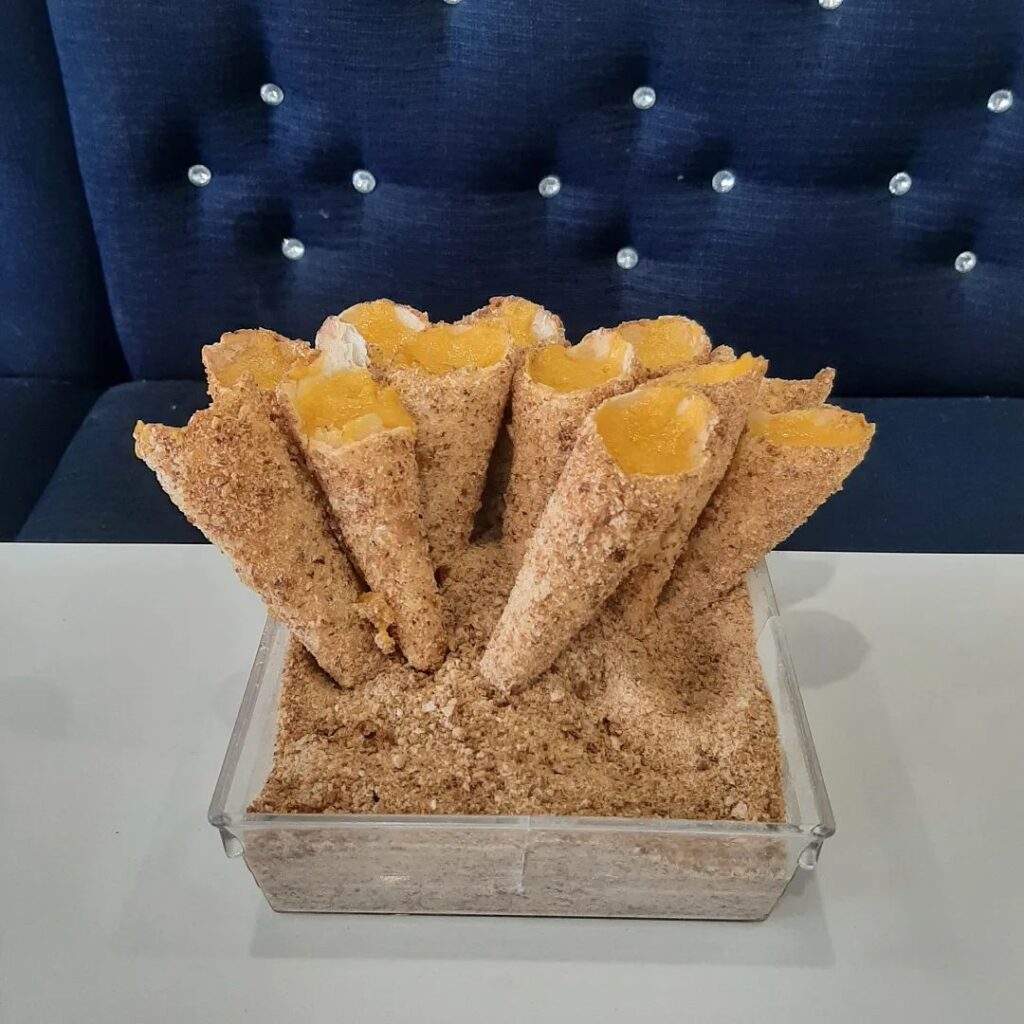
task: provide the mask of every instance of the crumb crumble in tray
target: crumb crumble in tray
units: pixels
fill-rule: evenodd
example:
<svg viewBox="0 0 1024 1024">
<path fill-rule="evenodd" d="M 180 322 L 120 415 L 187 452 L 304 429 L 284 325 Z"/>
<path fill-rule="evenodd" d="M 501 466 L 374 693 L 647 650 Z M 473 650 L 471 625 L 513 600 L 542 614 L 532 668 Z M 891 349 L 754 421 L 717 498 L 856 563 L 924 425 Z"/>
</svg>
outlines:
<svg viewBox="0 0 1024 1024">
<path fill-rule="evenodd" d="M 259 813 L 319 813 L 537 815 L 765 821 L 782 821 L 785 813 L 776 718 L 756 654 L 752 610 L 743 586 L 682 626 L 673 623 L 670 608 L 660 611 L 649 635 L 642 639 L 617 626 L 589 627 L 532 688 L 509 699 L 491 694 L 475 667 L 512 584 L 498 545 L 477 543 L 450 570 L 443 593 L 452 649 L 439 671 L 421 674 L 396 661 L 370 681 L 348 691 L 337 688 L 296 641 L 290 643 L 282 678 L 273 770 L 250 810 Z"/>
</svg>

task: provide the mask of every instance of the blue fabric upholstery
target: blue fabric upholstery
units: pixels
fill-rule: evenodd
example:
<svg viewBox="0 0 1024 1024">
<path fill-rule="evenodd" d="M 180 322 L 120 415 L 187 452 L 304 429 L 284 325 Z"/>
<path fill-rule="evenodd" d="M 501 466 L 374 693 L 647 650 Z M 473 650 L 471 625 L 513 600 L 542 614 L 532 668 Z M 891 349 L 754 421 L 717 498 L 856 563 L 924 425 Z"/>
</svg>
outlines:
<svg viewBox="0 0 1024 1024">
<path fill-rule="evenodd" d="M 805 550 L 917 551 L 928 552 L 1024 552 L 1024 399 L 856 399 L 844 400 L 843 405 L 860 410 L 879 426 L 875 441 L 863 465 L 850 476 L 843 491 L 831 499 L 782 547 Z"/>
<path fill-rule="evenodd" d="M 521 0 L 513 4 L 431 0 L 281 4 L 264 0 L 197 0 L 127 6 L 120 0 L 49 0 L 78 149 L 119 335 L 135 377 L 193 377 L 199 345 L 229 328 L 262 323 L 307 338 L 324 316 L 362 298 L 388 294 L 451 318 L 504 291 L 527 294 L 561 312 L 573 334 L 631 317 L 681 310 L 706 322 L 717 340 L 769 354 L 779 375 L 803 375 L 827 363 L 842 367 L 842 386 L 855 395 L 1024 394 L 1024 61 L 1020 61 L 1024 7 L 1016 0 L 852 0 L 829 12 L 811 0 Z M 989 112 L 986 99 L 999 88 L 1017 89 L 1018 103 L 1004 114 Z M 279 251 L 283 235 L 301 238 L 307 255 L 292 264 Z M 187 184 L 186 169 L 199 161 L 214 172 L 206 189 Z M 376 190 L 361 196 L 349 179 L 362 166 L 377 176 Z M 711 176 L 726 166 L 737 176 L 731 193 L 712 191 Z M 545 201 L 536 183 L 551 172 L 563 179 L 561 194 Z M 258 92 L 267 80 L 285 89 L 283 105 L 267 107 Z M 910 193 L 894 198 L 887 183 L 900 170 L 914 176 Z M 631 93 L 645 83 L 658 93 L 650 110 L 635 109 Z M 628 243 L 641 257 L 635 270 L 619 269 L 615 252 Z M 957 274 L 953 259 L 967 248 L 978 253 L 974 272 Z"/>
<path fill-rule="evenodd" d="M 36 0 L 0 3 L 0 93 L 4 98 L 0 127 L 0 324 L 0 375 L 108 381 L 123 373 L 123 359 L 116 346 L 92 230 L 71 136 L 62 82 L 44 4 Z"/>
<path fill-rule="evenodd" d="M 75 436 L 18 539 L 36 541 L 195 542 L 203 539 L 170 503 L 148 468 L 134 457 L 132 431 L 137 419 L 181 426 L 197 408 L 207 405 L 204 386 L 196 382 L 131 382 L 109 389 L 97 402 Z"/>
<path fill-rule="evenodd" d="M 800 548 L 1024 551 L 1020 514 L 1024 334 L 1024 5 L 1016 0 L 850 0 L 831 12 L 812 0 L 522 0 L 518 2 L 197 0 L 132 5 L 116 0 L 35 0 L 0 5 L 0 84 L 9 98 L 0 127 L 0 375 L 62 377 L 97 384 L 120 378 L 122 354 L 135 383 L 112 388 L 93 407 L 22 532 L 24 539 L 196 540 L 131 452 L 130 430 L 136 418 L 181 422 L 202 399 L 198 348 L 228 329 L 259 323 L 309 338 L 323 317 L 356 300 L 387 294 L 451 319 L 502 293 L 524 293 L 561 313 L 572 336 L 627 318 L 680 311 L 706 322 L 716 342 L 768 354 L 775 376 L 805 376 L 827 363 L 840 368 L 840 388 L 880 422 L 875 450 L 848 486 L 789 543 Z M 68 389 L 57 420 L 40 420 L 45 391 L 26 405 L 5 401 L 20 385 L 0 386 L 2 522 L 13 530 L 82 411 L 89 391 Z M 998 89 L 1014 90 L 1018 101 L 1002 114 L 988 110 L 988 97 Z M 290 263 L 279 249 L 285 235 L 304 241 L 305 257 Z M 195 162 L 212 168 L 211 184 L 196 189 L 185 176 Z M 350 181 L 358 167 L 376 175 L 376 189 L 360 195 Z M 279 107 L 262 103 L 259 86 L 272 80 L 285 90 Z M 642 84 L 656 89 L 657 103 L 641 111 L 630 98 Z M 900 170 L 913 176 L 911 191 L 894 197 L 888 182 Z M 551 173 L 563 181 L 557 196 L 542 199 L 536 184 Z M 732 191 L 713 191 L 710 180 L 724 167 L 736 174 Z M 964 249 L 977 253 L 977 267 L 958 274 L 953 260 Z M 635 246 L 638 266 L 620 269 L 615 253 Z M 110 353 L 106 294 L 122 352 Z"/>
<path fill-rule="evenodd" d="M 76 384 L 36 380 L 0 379 L 0 541 L 12 539 L 32 509 L 66 447 L 96 397 L 95 389 Z"/>
</svg>

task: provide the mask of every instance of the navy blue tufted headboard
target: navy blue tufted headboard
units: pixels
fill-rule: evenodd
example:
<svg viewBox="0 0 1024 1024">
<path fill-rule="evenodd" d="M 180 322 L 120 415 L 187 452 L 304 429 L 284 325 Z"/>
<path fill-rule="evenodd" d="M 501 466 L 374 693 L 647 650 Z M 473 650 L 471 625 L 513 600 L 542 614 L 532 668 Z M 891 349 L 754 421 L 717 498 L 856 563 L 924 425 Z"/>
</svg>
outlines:
<svg viewBox="0 0 1024 1024">
<path fill-rule="evenodd" d="M 358 299 L 387 294 L 445 317 L 458 316 L 495 294 L 521 292 L 558 310 L 573 334 L 624 319 L 678 310 L 706 322 L 715 340 L 768 353 L 775 373 L 803 375 L 828 362 L 841 367 L 841 391 L 864 394 L 1024 394 L 1024 8 L 1018 0 L 473 0 L 305 0 L 186 0 L 160 5 L 108 0 L 49 0 L 84 182 L 120 339 L 134 376 L 196 376 L 198 347 L 228 328 L 257 323 L 308 338 L 323 317 Z M 202 163 L 213 175 L 205 187 L 189 184 L 187 169 Z M 283 103 L 264 103 L 260 86 L 271 81 L 283 89 Z M 282 256 L 284 237 L 302 240 L 302 259 Z M 554 174 L 561 190 L 544 198 L 537 185 Z M 616 256 L 634 248 L 637 265 L 624 270 Z"/>
<path fill-rule="evenodd" d="M 43 378 L 96 382 L 123 375 L 122 361 L 116 348 L 94 239 L 72 142 L 62 80 L 44 4 L 39 0 L 0 3 L 0 93 L 3 103 L 0 121 L 0 377 Z"/>
</svg>

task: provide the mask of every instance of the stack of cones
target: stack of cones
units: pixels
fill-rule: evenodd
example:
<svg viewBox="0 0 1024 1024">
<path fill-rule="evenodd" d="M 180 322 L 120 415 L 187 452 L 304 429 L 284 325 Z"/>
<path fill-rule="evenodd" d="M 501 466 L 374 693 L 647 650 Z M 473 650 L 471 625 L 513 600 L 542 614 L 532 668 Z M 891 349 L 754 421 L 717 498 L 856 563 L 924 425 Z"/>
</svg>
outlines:
<svg viewBox="0 0 1024 1024">
<path fill-rule="evenodd" d="M 504 499 L 504 549 L 518 574 L 480 662 L 480 674 L 496 689 L 515 693 L 538 679 L 575 640 L 605 636 L 607 622 L 624 623 L 637 637 L 656 613 L 686 621 L 741 583 L 746 573 L 840 487 L 868 450 L 874 428 L 863 417 L 825 404 L 835 376 L 828 367 L 807 381 L 765 379 L 766 360 L 711 345 L 701 326 L 681 316 L 631 322 L 593 332 L 570 349 L 557 316 L 523 298 L 500 297 L 454 324 L 431 324 L 424 313 L 386 300 L 357 304 L 323 322 L 314 348 L 262 328 L 232 332 L 202 350 L 212 404 L 181 429 L 138 423 L 135 448 L 185 515 L 234 562 L 237 572 L 340 686 L 353 686 L 380 673 L 396 644 L 413 669 L 436 672 L 445 663 L 448 645 L 437 580 L 458 562 L 469 543 L 489 467 L 488 518 L 497 524 Z M 507 408 L 510 445 L 495 444 Z"/>
</svg>

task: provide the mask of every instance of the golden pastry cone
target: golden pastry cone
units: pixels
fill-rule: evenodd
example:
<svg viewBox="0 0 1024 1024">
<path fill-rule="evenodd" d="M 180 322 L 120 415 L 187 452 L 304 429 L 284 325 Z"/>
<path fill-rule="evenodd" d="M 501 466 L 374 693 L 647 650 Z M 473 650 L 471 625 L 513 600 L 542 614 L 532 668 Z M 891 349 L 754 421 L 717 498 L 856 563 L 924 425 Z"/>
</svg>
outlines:
<svg viewBox="0 0 1024 1024">
<path fill-rule="evenodd" d="M 633 346 L 645 379 L 656 378 L 678 367 L 691 363 L 702 363 L 708 360 L 711 349 L 710 341 L 703 327 L 697 322 L 682 316 L 662 316 L 657 318 L 623 322 L 617 328 Z"/>
<path fill-rule="evenodd" d="M 565 334 L 561 319 L 543 307 L 526 299 L 517 296 L 491 297 L 488 305 L 464 317 L 461 322 L 475 322 L 481 318 L 498 317 L 508 325 L 513 347 L 512 351 L 514 372 L 518 369 L 527 352 L 533 348 L 551 344 L 565 345 Z M 511 467 L 512 445 L 509 433 L 510 408 L 507 404 L 489 464 L 480 509 L 476 517 L 474 536 L 483 540 L 496 538 L 500 534 L 504 515 L 505 499 Z"/>
<path fill-rule="evenodd" d="M 657 544 L 623 582 L 606 606 L 605 617 L 622 622 L 635 631 L 643 631 L 651 621 L 660 596 L 700 514 L 723 477 L 732 458 L 767 369 L 767 360 L 747 354 L 732 362 L 709 363 L 674 371 L 661 378 L 660 382 L 689 387 L 704 395 L 714 406 L 717 418 L 708 441 L 707 456 L 693 500 L 682 508 L 679 515 Z"/>
<path fill-rule="evenodd" d="M 550 347 L 528 354 L 513 380 L 509 431 L 513 447 L 503 528 L 503 542 L 514 565 L 518 563 L 573 448 L 578 431 L 589 411 L 610 397 L 633 389 L 641 371 L 632 348 L 615 329 L 601 329 L 588 334 L 575 348 L 561 347 L 557 351 L 561 365 L 548 366 L 557 349 Z M 584 386 L 574 388 L 564 376 L 581 366 L 585 372 Z"/>
<path fill-rule="evenodd" d="M 699 485 L 706 442 L 715 415 L 708 400 L 683 388 L 649 388 L 609 399 L 585 419 L 572 452 L 526 549 L 512 592 L 483 654 L 479 671 L 494 687 L 513 692 L 528 685 L 549 667 L 583 627 L 596 616 L 608 598 L 654 542 L 667 529 Z"/>
<path fill-rule="evenodd" d="M 810 380 L 791 380 L 775 378 L 766 378 L 763 382 L 757 401 L 758 407 L 768 413 L 777 413 L 822 405 L 829 398 L 835 379 L 835 369 L 828 367 L 822 369 Z"/>
<path fill-rule="evenodd" d="M 384 602 L 394 622 L 399 646 L 410 665 L 423 671 L 439 668 L 447 650 L 441 608 L 425 533 L 416 456 L 414 422 L 393 390 L 377 386 L 366 368 L 366 350 L 362 339 L 351 325 L 336 320 L 317 335 L 318 359 L 309 367 L 288 377 L 279 385 L 278 400 L 287 421 L 318 480 L 349 553 L 371 589 Z M 387 620 L 386 610 L 379 608 L 374 621 Z"/>
<path fill-rule="evenodd" d="M 514 349 L 520 356 L 532 348 L 549 344 L 565 344 L 564 328 L 559 317 L 542 306 L 519 296 L 501 296 L 490 298 L 488 305 L 469 314 L 459 323 L 474 323 L 486 318 L 498 318 L 507 324 Z"/>
<path fill-rule="evenodd" d="M 380 670 L 383 662 L 373 643 L 372 633 L 354 609 L 362 588 L 331 531 L 324 501 L 284 428 L 272 416 L 272 395 L 260 390 L 249 374 L 233 387 L 222 392 L 209 408 L 196 413 L 183 429 L 138 422 L 135 429 L 136 453 L 154 472 L 163 488 L 186 517 L 233 562 L 240 579 L 262 597 L 271 615 L 283 622 L 340 685 L 352 686 Z"/>
<path fill-rule="evenodd" d="M 471 324 L 437 324 L 417 335 L 413 343 L 405 345 L 386 372 L 386 382 L 395 388 L 416 423 L 416 452 L 419 469 L 427 537 L 435 569 L 447 569 L 467 546 L 480 503 L 486 472 L 506 403 L 513 370 L 512 347 L 505 324 L 495 319 Z"/>
<path fill-rule="evenodd" d="M 222 334 L 218 343 L 202 347 L 201 355 L 210 396 L 215 399 L 225 390 L 238 384 L 244 374 L 251 374 L 262 391 L 273 392 L 281 378 L 296 364 L 308 363 L 313 357 L 313 351 L 306 342 L 287 338 L 273 331 L 263 328 L 239 330 Z"/>
<path fill-rule="evenodd" d="M 356 328 L 368 346 L 374 367 L 385 367 L 391 364 L 405 342 L 429 326 L 429 318 L 425 313 L 410 306 L 393 302 L 389 299 L 380 299 L 352 305 L 333 318 L 328 318 L 325 325 L 332 320 L 347 322 Z"/>
<path fill-rule="evenodd" d="M 771 550 L 793 533 L 822 503 L 841 488 L 847 476 L 864 458 L 876 428 L 861 415 L 828 405 L 776 414 L 754 412 L 723 478 L 696 525 L 664 591 L 662 603 L 673 616 L 685 620 L 732 589 Z"/>
</svg>

